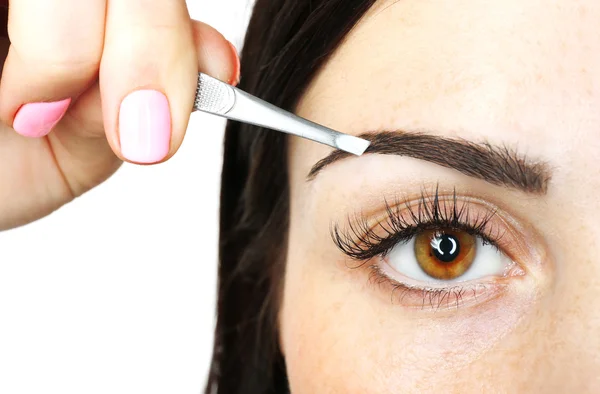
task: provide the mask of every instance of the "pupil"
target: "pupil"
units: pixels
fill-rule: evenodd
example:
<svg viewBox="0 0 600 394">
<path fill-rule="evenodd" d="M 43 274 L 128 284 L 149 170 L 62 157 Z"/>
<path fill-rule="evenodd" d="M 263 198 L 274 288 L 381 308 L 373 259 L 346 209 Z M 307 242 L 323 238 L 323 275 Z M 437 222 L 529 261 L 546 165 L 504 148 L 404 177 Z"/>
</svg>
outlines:
<svg viewBox="0 0 600 394">
<path fill-rule="evenodd" d="M 442 234 L 434 237 L 431 242 L 432 253 L 438 260 L 442 262 L 449 263 L 455 260 L 459 256 L 460 252 L 460 245 L 458 239 L 452 235 L 448 234 Z"/>
</svg>

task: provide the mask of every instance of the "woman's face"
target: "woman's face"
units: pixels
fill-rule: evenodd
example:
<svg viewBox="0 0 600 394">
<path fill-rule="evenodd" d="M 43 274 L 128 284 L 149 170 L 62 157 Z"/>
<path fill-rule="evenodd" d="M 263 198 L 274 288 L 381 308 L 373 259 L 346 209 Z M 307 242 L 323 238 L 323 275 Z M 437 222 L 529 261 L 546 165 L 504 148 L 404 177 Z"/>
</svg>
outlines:
<svg viewBox="0 0 600 394">
<path fill-rule="evenodd" d="M 307 180 L 313 166 L 331 152 L 326 146 L 293 138 L 290 143 L 291 219 L 283 301 L 280 317 L 282 346 L 293 393 L 365 393 L 600 392 L 600 109 L 600 3 L 592 0 L 418 1 L 379 2 L 352 33 L 314 81 L 296 110 L 301 116 L 356 136 L 366 132 L 391 132 L 374 138 L 373 154 L 335 159 Z"/>
</svg>

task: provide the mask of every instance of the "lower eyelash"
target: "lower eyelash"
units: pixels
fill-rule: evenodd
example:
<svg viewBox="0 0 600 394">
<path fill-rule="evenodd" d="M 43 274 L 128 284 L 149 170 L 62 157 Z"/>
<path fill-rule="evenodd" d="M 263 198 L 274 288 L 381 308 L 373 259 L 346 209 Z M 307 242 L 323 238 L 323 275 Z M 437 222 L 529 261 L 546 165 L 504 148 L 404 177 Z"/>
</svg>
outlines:
<svg viewBox="0 0 600 394">
<path fill-rule="evenodd" d="M 412 286 L 404 283 L 399 282 L 387 276 L 378 265 L 373 264 L 367 267 L 371 270 L 369 277 L 369 283 L 390 288 L 391 292 L 390 300 L 393 305 L 397 301 L 403 305 L 422 309 L 429 308 L 433 310 L 448 309 L 453 308 L 457 309 L 464 304 L 473 301 L 477 302 L 481 301 L 481 297 L 487 298 L 493 295 L 490 286 L 499 289 L 505 287 L 503 284 L 472 284 L 458 285 L 440 288 Z M 412 297 L 412 306 L 411 300 L 407 301 L 407 297 Z"/>
</svg>

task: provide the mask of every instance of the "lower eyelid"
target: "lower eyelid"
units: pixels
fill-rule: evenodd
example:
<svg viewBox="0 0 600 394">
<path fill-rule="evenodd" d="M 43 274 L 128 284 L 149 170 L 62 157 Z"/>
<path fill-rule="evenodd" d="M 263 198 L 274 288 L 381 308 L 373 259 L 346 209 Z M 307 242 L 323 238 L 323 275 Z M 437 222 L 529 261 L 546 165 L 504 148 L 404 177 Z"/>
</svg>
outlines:
<svg viewBox="0 0 600 394">
<path fill-rule="evenodd" d="M 369 282 L 384 291 L 389 293 L 391 304 L 400 305 L 405 308 L 422 310 L 427 309 L 436 311 L 447 310 L 453 310 L 458 308 L 479 305 L 494 299 L 504 293 L 509 287 L 508 278 L 500 277 L 494 279 L 490 278 L 486 281 L 457 283 L 443 287 L 422 287 L 401 283 L 387 275 L 378 264 L 367 266 L 370 271 Z"/>
</svg>

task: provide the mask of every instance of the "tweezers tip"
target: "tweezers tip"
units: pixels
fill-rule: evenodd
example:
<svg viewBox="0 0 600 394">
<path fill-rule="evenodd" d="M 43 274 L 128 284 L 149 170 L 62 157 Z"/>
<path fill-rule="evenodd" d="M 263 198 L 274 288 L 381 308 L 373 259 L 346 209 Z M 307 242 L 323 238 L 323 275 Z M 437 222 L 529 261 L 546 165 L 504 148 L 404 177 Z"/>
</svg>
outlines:
<svg viewBox="0 0 600 394">
<path fill-rule="evenodd" d="M 340 134 L 336 139 L 336 145 L 338 149 L 342 150 L 355 155 L 360 156 L 364 153 L 369 146 L 371 142 L 364 139 L 358 137 L 345 134 Z"/>
</svg>

